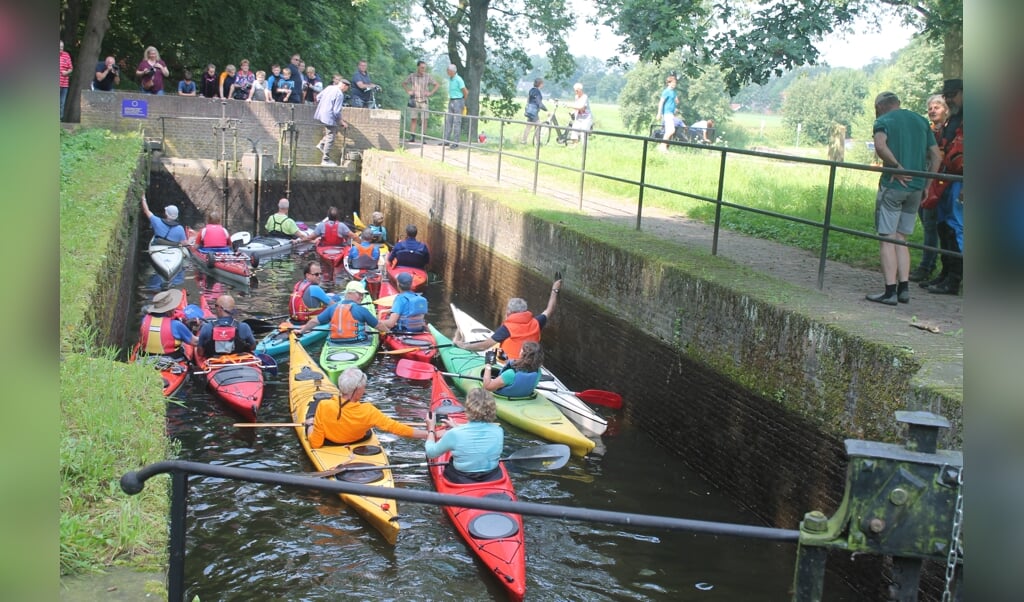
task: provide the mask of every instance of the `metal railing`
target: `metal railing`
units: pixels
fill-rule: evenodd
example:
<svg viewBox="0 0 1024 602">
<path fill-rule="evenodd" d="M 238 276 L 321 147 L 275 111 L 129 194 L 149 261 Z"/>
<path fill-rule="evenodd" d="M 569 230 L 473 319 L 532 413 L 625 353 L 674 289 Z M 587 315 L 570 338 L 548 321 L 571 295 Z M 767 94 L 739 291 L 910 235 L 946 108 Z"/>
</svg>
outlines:
<svg viewBox="0 0 1024 602">
<path fill-rule="evenodd" d="M 539 128 L 563 130 L 571 129 L 570 125 L 551 126 L 510 119 L 464 115 L 473 127 L 462 129 L 471 134 L 483 124 L 499 123 L 498 148 L 473 143 L 472 139 L 457 141 L 466 151 L 466 171 L 471 171 L 473 152 L 491 154 L 497 157 L 495 175 L 497 181 L 501 182 L 503 157 L 508 157 L 532 163 L 532 193 L 537 194 L 540 167 L 544 166 L 579 174 L 577 193 L 578 209 L 583 210 L 585 181 L 589 177 L 636 186 L 635 229 L 641 231 L 645 193 L 649 190 L 715 204 L 711 253 L 717 256 L 722 222 L 722 208 L 726 207 L 821 229 L 821 241 L 818 253 L 818 290 L 823 289 L 830 234 L 834 232 L 890 243 L 946 256 L 961 258 L 963 254 L 935 247 L 883 237 L 873 232 L 867 232 L 832 224 L 835 195 L 836 174 L 839 169 L 884 174 L 935 177 L 933 173 L 890 168 L 811 158 L 775 153 L 669 140 L 669 146 L 686 148 L 705 153 L 716 153 L 720 156 L 716 196 L 712 197 L 657 185 L 648 181 L 647 162 L 650 146 L 662 144 L 667 141 L 644 136 L 599 130 L 592 130 L 580 136 L 581 151 L 578 164 L 572 165 L 543 158 L 542 151 L 547 145 L 534 142 L 532 156 L 514 152 L 506 148 L 506 127 L 510 125 L 535 125 Z M 729 157 L 749 157 L 828 167 L 828 174 L 822 221 L 818 221 L 744 205 L 724 198 L 726 168 Z M 636 179 L 609 174 L 587 169 L 588 139 L 595 135 L 641 145 L 641 161 Z M 409 132 L 405 128 L 408 118 L 407 112 L 403 119 L 402 140 L 410 133 L 420 136 L 421 141 L 431 140 L 445 143 L 444 139 L 427 135 L 421 118 L 417 132 Z M 942 180 L 961 183 L 963 176 L 943 173 Z M 442 111 L 425 111 L 430 116 L 438 116 L 442 121 L 446 113 Z M 447 147 L 442 145 L 441 162 L 445 161 Z M 425 157 L 424 145 L 420 146 L 420 156 Z"/>
</svg>

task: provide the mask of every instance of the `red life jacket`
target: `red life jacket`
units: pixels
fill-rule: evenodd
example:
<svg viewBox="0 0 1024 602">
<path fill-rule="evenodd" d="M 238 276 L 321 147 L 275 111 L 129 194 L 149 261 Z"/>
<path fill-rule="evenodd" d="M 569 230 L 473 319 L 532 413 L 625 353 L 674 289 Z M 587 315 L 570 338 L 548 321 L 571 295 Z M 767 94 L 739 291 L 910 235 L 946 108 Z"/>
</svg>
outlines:
<svg viewBox="0 0 1024 602">
<path fill-rule="evenodd" d="M 145 351 L 152 354 L 169 354 L 175 352 L 181 344 L 173 338 L 172 325 L 173 318 L 167 317 L 160 317 L 147 314 L 143 318 L 140 330 L 140 340 Z"/>
<path fill-rule="evenodd" d="M 235 342 L 237 329 L 234 323 L 227 325 L 214 325 L 212 333 L 212 338 L 213 350 L 215 354 L 229 354 L 235 352 Z"/>
<path fill-rule="evenodd" d="M 515 359 L 519 357 L 523 343 L 530 341 L 539 342 L 541 329 L 539 323 L 529 311 L 510 314 L 503 324 L 509 331 L 511 336 L 500 343 L 500 347 L 508 359 Z"/>
<path fill-rule="evenodd" d="M 324 246 L 342 246 L 348 244 L 348 240 L 341 237 L 338 233 L 338 228 L 339 222 L 329 220 L 325 223 L 324 230 L 324 235 L 322 236 L 320 244 Z"/>
<path fill-rule="evenodd" d="M 340 302 L 336 308 L 332 316 L 331 323 L 331 329 L 329 335 L 330 339 L 337 341 L 355 341 L 362 338 L 362 334 L 361 322 L 356 319 L 352 314 L 353 303 L 349 302 Z"/>
<path fill-rule="evenodd" d="M 199 246 L 205 248 L 227 247 L 231 246 L 230 236 L 225 228 L 216 224 L 212 224 L 204 227 L 200 232 L 198 239 Z"/>
<path fill-rule="evenodd" d="M 298 322 L 304 322 L 309 320 L 313 316 L 320 310 L 313 310 L 306 305 L 304 301 L 305 294 L 312 283 L 304 279 L 296 284 L 293 289 L 289 304 L 290 318 Z"/>
</svg>

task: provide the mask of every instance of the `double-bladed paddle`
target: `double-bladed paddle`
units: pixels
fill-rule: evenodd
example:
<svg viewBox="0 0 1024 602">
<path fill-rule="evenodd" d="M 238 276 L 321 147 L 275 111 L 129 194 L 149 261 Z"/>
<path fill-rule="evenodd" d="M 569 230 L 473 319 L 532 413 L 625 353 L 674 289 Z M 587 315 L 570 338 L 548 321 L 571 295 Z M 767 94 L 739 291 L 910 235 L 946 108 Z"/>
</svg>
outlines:
<svg viewBox="0 0 1024 602">
<path fill-rule="evenodd" d="M 570 448 L 563 444 L 547 444 L 521 449 L 504 458 L 499 459 L 499 461 L 516 463 L 526 470 L 555 470 L 565 466 L 570 456 Z M 347 467 L 343 465 L 315 473 L 307 473 L 302 476 L 321 477 L 328 477 L 342 473 L 370 471 L 388 469 L 445 466 L 448 462 L 422 462 L 418 463 L 412 463 Z"/>
<path fill-rule="evenodd" d="M 563 391 L 573 395 L 585 402 L 615 409 L 621 409 L 623 401 L 622 396 L 614 392 L 602 390 L 590 389 L 581 392 Z M 402 377 L 417 380 L 429 380 L 436 369 L 433 365 L 408 359 L 401 359 L 396 367 L 396 374 Z M 441 375 L 470 380 L 483 381 L 482 377 L 478 377 L 442 371 Z M 534 388 L 539 391 L 562 392 L 561 390 L 548 387 L 538 386 Z"/>
<path fill-rule="evenodd" d="M 397 355 L 409 353 L 416 351 L 421 351 L 444 348 L 454 346 L 450 343 L 448 344 L 436 344 L 424 346 L 412 347 L 408 347 L 391 350 L 380 351 L 379 354 L 390 355 Z M 425 377 L 429 379 L 429 376 Z"/>
</svg>

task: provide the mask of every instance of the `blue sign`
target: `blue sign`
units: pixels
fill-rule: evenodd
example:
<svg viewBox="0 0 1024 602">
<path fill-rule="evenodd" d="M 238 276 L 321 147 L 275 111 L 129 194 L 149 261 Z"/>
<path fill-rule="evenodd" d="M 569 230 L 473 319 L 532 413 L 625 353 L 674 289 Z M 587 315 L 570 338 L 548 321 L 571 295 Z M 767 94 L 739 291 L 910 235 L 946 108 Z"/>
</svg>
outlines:
<svg viewBox="0 0 1024 602">
<path fill-rule="evenodd" d="M 122 99 L 121 116 L 128 118 L 148 118 L 148 102 L 144 100 L 134 99 Z"/>
</svg>

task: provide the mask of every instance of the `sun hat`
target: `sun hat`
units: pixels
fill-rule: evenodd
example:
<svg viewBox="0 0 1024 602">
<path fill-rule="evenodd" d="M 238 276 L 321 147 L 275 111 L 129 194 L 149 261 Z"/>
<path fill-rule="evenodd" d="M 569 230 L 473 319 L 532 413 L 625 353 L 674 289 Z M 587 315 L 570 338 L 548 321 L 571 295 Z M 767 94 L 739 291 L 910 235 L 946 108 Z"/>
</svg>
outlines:
<svg viewBox="0 0 1024 602">
<path fill-rule="evenodd" d="M 942 94 L 945 95 L 954 96 L 958 92 L 963 90 L 963 80 L 958 78 L 946 79 L 943 85 Z"/>
<path fill-rule="evenodd" d="M 177 289 L 170 289 L 172 290 L 163 291 L 155 295 L 148 313 L 166 313 L 178 307 L 182 301 L 183 295 L 182 291 Z"/>
<path fill-rule="evenodd" d="M 362 294 L 366 294 L 367 291 L 361 280 L 352 280 L 346 285 L 345 290 L 346 294 L 350 292 L 356 292 Z"/>
<path fill-rule="evenodd" d="M 179 216 L 179 212 L 178 208 L 174 205 L 167 205 L 165 209 L 165 215 L 172 220 L 176 220 Z"/>
</svg>

